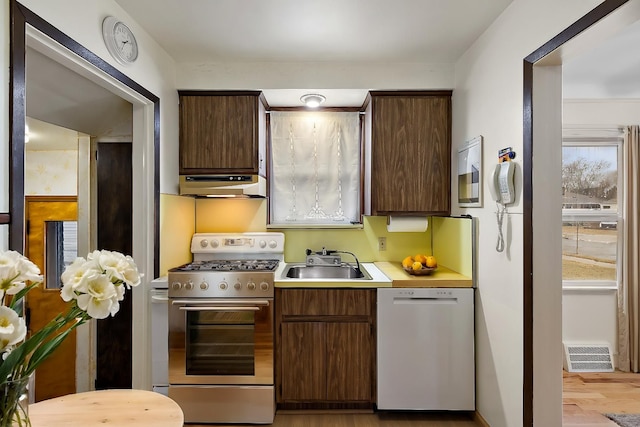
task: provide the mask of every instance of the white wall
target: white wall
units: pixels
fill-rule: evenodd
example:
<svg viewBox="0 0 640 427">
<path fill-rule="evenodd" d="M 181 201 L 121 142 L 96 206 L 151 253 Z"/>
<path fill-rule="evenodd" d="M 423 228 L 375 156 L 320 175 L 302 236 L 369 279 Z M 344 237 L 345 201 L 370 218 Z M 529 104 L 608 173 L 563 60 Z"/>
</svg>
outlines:
<svg viewBox="0 0 640 427">
<path fill-rule="evenodd" d="M 25 155 L 25 195 L 65 195 L 76 196 L 78 193 L 77 185 L 78 181 L 78 150 L 70 150 L 32 151 L 28 150 Z"/>
<path fill-rule="evenodd" d="M 182 89 L 251 89 L 260 88 L 266 91 L 270 89 L 441 89 L 449 89 L 453 87 L 453 64 L 416 62 L 412 63 L 328 63 L 305 62 L 293 64 L 268 62 L 269 63 L 209 63 L 205 64 L 183 63 L 177 65 L 177 88 Z"/>
<path fill-rule="evenodd" d="M 572 128 L 577 128 L 582 127 L 587 129 L 592 128 L 600 129 L 640 123 L 640 100 L 636 99 L 565 99 L 563 103 L 563 125 Z"/>
<path fill-rule="evenodd" d="M 592 290 L 588 291 L 563 289 L 562 312 L 562 329 L 563 343 L 568 344 L 600 344 L 607 343 L 611 346 L 617 368 L 617 292 L 613 290 Z"/>
<path fill-rule="evenodd" d="M 456 65 L 455 87 L 453 95 L 453 139 L 454 149 L 467 140 L 478 135 L 484 136 L 483 171 L 484 183 L 488 182 L 490 169 L 497 161 L 497 150 L 511 145 L 519 157 L 515 159 L 520 166 L 522 161 L 523 109 L 523 59 L 597 5 L 600 1 L 515 0 L 509 7 L 461 58 Z M 519 194 L 505 221 L 506 250 L 501 253 L 496 252 L 497 227 L 495 216 L 496 208 L 488 196 L 488 187 L 484 185 L 484 206 L 480 208 L 456 208 L 457 194 L 454 175 L 452 184 L 453 214 L 466 213 L 479 218 L 478 265 L 478 289 L 476 303 L 477 389 L 477 409 L 492 427 L 512 427 L 522 425 L 523 349 L 523 260 L 522 245 L 523 223 L 521 195 L 522 181 L 521 170 L 516 176 L 516 187 Z M 559 390 L 550 390 L 548 402 L 536 402 L 544 407 L 546 403 L 557 413 Z M 559 309 L 557 314 L 551 311 L 552 321 L 561 322 Z M 535 371 L 536 376 L 546 374 Z M 559 301 L 554 301 L 552 305 L 559 305 Z M 559 371 L 550 375 L 561 375 Z"/>
</svg>

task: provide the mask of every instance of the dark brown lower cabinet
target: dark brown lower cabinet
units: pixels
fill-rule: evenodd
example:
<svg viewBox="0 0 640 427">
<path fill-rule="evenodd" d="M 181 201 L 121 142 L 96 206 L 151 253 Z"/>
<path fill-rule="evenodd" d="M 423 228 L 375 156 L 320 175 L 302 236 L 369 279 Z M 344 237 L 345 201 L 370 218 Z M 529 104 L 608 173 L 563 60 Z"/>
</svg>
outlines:
<svg viewBox="0 0 640 427">
<path fill-rule="evenodd" d="M 371 408 L 375 400 L 375 289 L 278 289 L 276 295 L 276 382 L 278 407 L 285 408 Z"/>
</svg>

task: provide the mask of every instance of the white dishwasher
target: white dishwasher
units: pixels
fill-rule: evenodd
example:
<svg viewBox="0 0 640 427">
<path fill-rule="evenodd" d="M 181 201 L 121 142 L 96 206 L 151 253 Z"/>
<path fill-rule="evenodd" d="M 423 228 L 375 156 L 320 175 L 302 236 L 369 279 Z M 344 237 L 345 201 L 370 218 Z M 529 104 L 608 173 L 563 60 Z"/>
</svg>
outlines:
<svg viewBox="0 0 640 427">
<path fill-rule="evenodd" d="M 475 410 L 474 309 L 474 288 L 389 288 L 377 290 L 377 408 L 383 410 Z"/>
</svg>

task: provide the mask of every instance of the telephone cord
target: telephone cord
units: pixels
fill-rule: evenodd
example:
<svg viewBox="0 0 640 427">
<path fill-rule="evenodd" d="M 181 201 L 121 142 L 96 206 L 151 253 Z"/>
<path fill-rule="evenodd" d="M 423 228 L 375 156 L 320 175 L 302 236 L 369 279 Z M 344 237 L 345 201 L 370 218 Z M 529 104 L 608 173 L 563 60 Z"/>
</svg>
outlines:
<svg viewBox="0 0 640 427">
<path fill-rule="evenodd" d="M 496 252 L 503 252 L 504 248 L 503 224 L 504 215 L 506 211 L 506 206 L 496 203 L 497 208 L 496 215 L 497 222 L 498 226 L 498 238 L 496 246 Z"/>
</svg>

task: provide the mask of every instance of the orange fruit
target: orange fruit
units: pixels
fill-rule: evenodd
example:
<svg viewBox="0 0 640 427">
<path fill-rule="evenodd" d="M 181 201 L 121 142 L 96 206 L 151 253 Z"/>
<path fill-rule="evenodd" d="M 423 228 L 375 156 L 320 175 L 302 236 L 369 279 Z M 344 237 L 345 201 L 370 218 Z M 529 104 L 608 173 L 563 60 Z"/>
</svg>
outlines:
<svg viewBox="0 0 640 427">
<path fill-rule="evenodd" d="M 415 261 L 419 262 L 424 265 L 426 264 L 427 257 L 425 255 L 419 254 L 414 257 Z"/>
<path fill-rule="evenodd" d="M 411 268 L 411 267 L 414 262 L 414 261 L 413 257 L 409 256 L 407 256 L 402 262 L 402 266 L 406 268 Z"/>
<path fill-rule="evenodd" d="M 433 256 L 427 256 L 425 262 L 426 267 L 430 268 L 434 268 L 437 267 L 437 261 L 435 257 Z"/>
<path fill-rule="evenodd" d="M 412 269 L 415 271 L 423 269 L 422 268 L 422 263 L 415 261 L 412 265 Z"/>
</svg>

